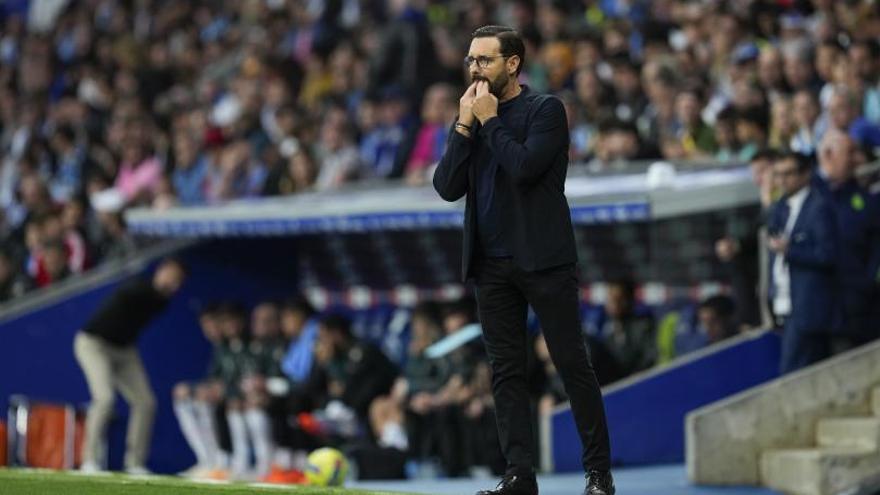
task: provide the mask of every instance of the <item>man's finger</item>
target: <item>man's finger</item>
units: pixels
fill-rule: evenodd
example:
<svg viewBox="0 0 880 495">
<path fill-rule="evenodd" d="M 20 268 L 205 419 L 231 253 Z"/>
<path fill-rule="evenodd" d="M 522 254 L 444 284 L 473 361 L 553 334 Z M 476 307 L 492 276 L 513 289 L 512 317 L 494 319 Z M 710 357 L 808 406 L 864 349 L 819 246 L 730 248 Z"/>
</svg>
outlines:
<svg viewBox="0 0 880 495">
<path fill-rule="evenodd" d="M 480 81 L 477 86 L 476 89 L 476 95 L 479 96 L 485 95 L 488 91 L 488 84 L 484 81 Z"/>
<path fill-rule="evenodd" d="M 479 81 L 474 81 L 467 89 L 465 93 L 465 96 L 475 96 L 476 92 L 476 89 L 478 85 Z"/>
</svg>

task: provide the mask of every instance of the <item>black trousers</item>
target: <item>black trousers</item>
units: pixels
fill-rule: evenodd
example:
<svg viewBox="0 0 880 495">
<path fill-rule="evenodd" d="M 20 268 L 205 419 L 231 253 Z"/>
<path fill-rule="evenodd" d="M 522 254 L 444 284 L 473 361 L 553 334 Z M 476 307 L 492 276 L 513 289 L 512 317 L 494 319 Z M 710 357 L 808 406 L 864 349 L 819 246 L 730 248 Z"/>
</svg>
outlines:
<svg viewBox="0 0 880 495">
<path fill-rule="evenodd" d="M 484 340 L 493 372 L 492 383 L 500 445 L 506 460 L 508 473 L 527 473 L 533 471 L 535 456 L 527 380 L 527 311 L 530 304 L 537 315 L 552 359 L 561 377 L 570 400 L 577 428 L 583 447 L 582 459 L 585 470 L 610 470 L 610 445 L 602 396 L 584 341 L 579 315 L 579 295 L 575 264 L 569 264 L 529 273 L 517 267 L 510 258 L 482 258 L 475 265 L 477 299 Z"/>
</svg>

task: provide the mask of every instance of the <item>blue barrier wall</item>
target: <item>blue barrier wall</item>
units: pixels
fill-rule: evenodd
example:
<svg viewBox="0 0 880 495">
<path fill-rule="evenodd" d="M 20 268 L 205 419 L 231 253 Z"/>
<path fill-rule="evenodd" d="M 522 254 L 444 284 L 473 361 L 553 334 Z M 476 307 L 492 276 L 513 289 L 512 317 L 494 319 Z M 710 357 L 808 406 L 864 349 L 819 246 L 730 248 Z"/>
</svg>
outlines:
<svg viewBox="0 0 880 495">
<path fill-rule="evenodd" d="M 617 465 L 676 463 L 684 461 L 684 427 L 686 414 L 695 409 L 770 380 L 778 376 L 780 340 L 773 332 L 765 332 L 756 338 L 746 339 L 731 345 L 721 344 L 719 349 L 668 367 L 622 387 L 614 388 L 604 396 L 612 449 L 612 462 Z M 581 471 L 581 446 L 570 409 L 556 412 L 551 419 L 552 455 L 556 472 Z"/>
<path fill-rule="evenodd" d="M 197 309 L 203 302 L 220 299 L 233 299 L 251 305 L 267 297 L 285 297 L 296 287 L 295 250 L 290 240 L 278 239 L 259 243 L 237 240 L 211 242 L 194 247 L 180 254 L 190 268 L 191 275 L 166 312 L 150 324 L 138 344 L 159 405 L 148 466 L 157 472 L 174 472 L 192 465 L 194 459 L 180 432 L 171 407 L 171 389 L 180 380 L 194 380 L 204 376 L 211 349 L 197 326 Z M 85 381 L 73 355 L 73 339 L 77 330 L 117 284 L 108 283 L 81 292 L 65 300 L 0 324 L 0 410 L 5 414 L 11 394 L 22 394 L 34 399 L 84 404 L 89 398 Z M 122 453 L 121 441 L 128 409 L 118 400 L 120 419 L 111 426 L 110 468 L 120 468 Z"/>
</svg>

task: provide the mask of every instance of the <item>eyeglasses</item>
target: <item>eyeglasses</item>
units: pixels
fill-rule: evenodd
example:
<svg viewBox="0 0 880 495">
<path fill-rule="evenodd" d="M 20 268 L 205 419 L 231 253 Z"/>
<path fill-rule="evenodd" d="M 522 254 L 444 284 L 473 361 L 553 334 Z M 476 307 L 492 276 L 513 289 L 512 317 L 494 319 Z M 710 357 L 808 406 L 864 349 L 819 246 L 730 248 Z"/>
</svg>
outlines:
<svg viewBox="0 0 880 495">
<path fill-rule="evenodd" d="M 480 69 L 484 69 L 488 68 L 492 60 L 498 58 L 509 58 L 509 56 L 498 55 L 500 56 L 481 56 L 475 57 L 469 56 L 464 58 L 463 61 L 465 68 L 469 68 L 475 61 Z"/>
</svg>

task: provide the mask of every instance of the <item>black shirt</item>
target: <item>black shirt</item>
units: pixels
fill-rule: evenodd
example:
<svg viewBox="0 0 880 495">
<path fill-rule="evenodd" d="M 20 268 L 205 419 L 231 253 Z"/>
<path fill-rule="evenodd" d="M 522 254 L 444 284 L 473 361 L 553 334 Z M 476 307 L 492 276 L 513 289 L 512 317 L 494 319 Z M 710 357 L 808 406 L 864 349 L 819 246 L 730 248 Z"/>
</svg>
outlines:
<svg viewBox="0 0 880 495">
<path fill-rule="evenodd" d="M 491 151 L 488 139 L 480 140 L 477 152 L 477 163 L 487 164 L 478 168 L 476 176 L 476 186 L 477 226 L 479 253 L 487 257 L 507 257 L 511 255 L 502 225 L 500 201 L 496 198 L 495 189 L 495 184 L 498 179 L 499 156 Z M 527 117 L 528 107 L 523 96 L 525 89 L 520 94 L 510 100 L 498 104 L 498 118 L 506 125 L 511 128 L 521 124 Z"/>
<path fill-rule="evenodd" d="M 85 332 L 98 337 L 114 345 L 122 347 L 133 345 L 141 332 L 151 320 L 164 310 L 170 300 L 157 291 L 149 281 L 139 279 L 124 285 L 110 296 L 90 319 L 83 328 Z"/>
</svg>

